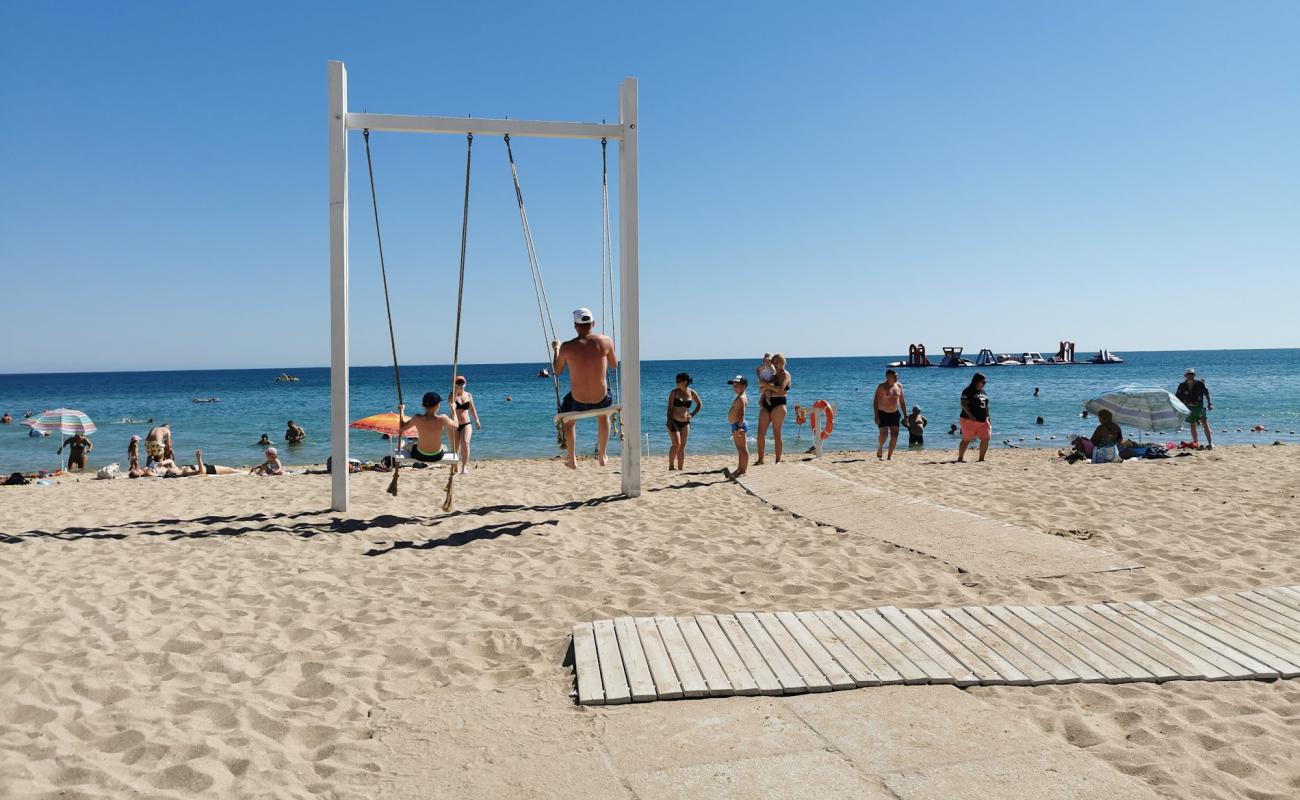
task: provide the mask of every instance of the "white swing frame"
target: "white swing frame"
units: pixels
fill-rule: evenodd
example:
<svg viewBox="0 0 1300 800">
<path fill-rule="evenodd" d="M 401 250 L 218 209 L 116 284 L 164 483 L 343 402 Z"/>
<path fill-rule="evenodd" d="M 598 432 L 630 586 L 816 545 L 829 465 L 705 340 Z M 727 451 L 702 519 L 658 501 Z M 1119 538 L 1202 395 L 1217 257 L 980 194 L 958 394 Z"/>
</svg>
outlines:
<svg viewBox="0 0 1300 800">
<path fill-rule="evenodd" d="M 627 77 L 620 84 L 619 96 L 620 118 L 617 124 L 394 115 L 348 112 L 347 71 L 343 61 L 332 61 L 328 63 L 329 86 L 329 205 L 331 298 L 331 457 L 333 466 L 349 464 L 349 273 L 348 132 L 363 130 L 444 134 L 507 135 L 514 137 L 564 138 L 619 141 L 619 228 L 622 404 L 621 417 L 623 425 L 621 491 L 627 497 L 638 497 L 641 491 L 639 314 L 637 78 Z M 350 500 L 349 471 L 345 468 L 331 470 L 331 504 L 334 511 L 347 512 Z"/>
</svg>

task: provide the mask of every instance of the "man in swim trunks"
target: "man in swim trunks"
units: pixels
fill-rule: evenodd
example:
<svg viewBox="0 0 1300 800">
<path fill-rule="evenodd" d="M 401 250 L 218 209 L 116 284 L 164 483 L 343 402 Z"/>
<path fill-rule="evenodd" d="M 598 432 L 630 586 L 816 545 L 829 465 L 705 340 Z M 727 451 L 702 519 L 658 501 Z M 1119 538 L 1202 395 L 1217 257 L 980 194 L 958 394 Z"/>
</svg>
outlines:
<svg viewBox="0 0 1300 800">
<path fill-rule="evenodd" d="M 920 447 L 924 445 L 924 429 L 928 424 L 928 420 L 923 415 L 919 406 L 914 406 L 911 412 L 904 420 L 908 430 L 908 443 L 909 447 Z"/>
<path fill-rule="evenodd" d="M 572 313 L 577 337 L 562 343 L 552 341 L 553 362 L 552 369 L 557 377 L 566 365 L 569 369 L 571 389 L 564 397 L 560 409 L 561 413 L 609 408 L 612 404 L 607 378 L 607 371 L 617 368 L 617 359 L 612 338 L 592 332 L 594 317 L 589 309 L 579 308 Z M 610 416 L 606 414 L 598 417 L 597 461 L 602 467 L 607 464 L 606 452 L 610 429 Z M 576 470 L 576 420 L 567 420 L 563 425 L 567 455 L 566 466 Z"/>
<path fill-rule="evenodd" d="M 301 426 L 296 424 L 293 420 L 288 420 L 285 437 L 285 441 L 291 444 L 300 444 L 306 437 L 306 432 Z"/>
<path fill-rule="evenodd" d="M 173 458 L 172 451 L 172 434 L 167 423 L 151 428 L 146 435 L 145 444 L 147 456 L 146 461 L 146 466 L 155 462 Z"/>
<path fill-rule="evenodd" d="M 885 440 L 889 439 L 888 457 L 891 461 L 896 446 L 903 414 L 903 410 L 906 406 L 903 386 L 898 382 L 896 370 L 888 369 L 886 373 L 886 380 L 877 386 L 873 401 L 873 409 L 875 422 L 879 429 L 879 439 L 877 453 L 877 459 L 883 459 Z"/>
<path fill-rule="evenodd" d="M 1213 409 L 1210 393 L 1204 381 L 1197 379 L 1195 370 L 1190 368 L 1185 373 L 1185 379 L 1176 389 L 1175 396 L 1188 407 L 1190 412 L 1186 420 L 1190 424 L 1193 446 L 1199 447 L 1197 424 L 1201 424 L 1204 430 L 1208 449 L 1212 449 L 1212 440 L 1210 426 L 1206 412 Z"/>
<path fill-rule="evenodd" d="M 68 471 L 74 468 L 85 470 L 87 462 L 87 454 L 93 450 L 93 444 L 83 434 L 78 433 L 64 441 L 59 450 L 60 454 L 65 447 L 69 448 L 69 456 L 67 464 Z"/>
<path fill-rule="evenodd" d="M 7 411 L 0 419 L 0 424 L 12 424 L 12 417 Z"/>
<path fill-rule="evenodd" d="M 410 446 L 410 457 L 414 460 L 426 463 L 435 463 L 441 461 L 446 455 L 443 445 L 443 433 L 447 431 L 449 442 L 455 430 L 459 427 L 457 422 L 446 414 L 438 413 L 442 399 L 438 392 L 425 392 L 422 399 L 423 413 L 409 418 L 403 418 L 404 406 L 399 408 L 399 433 L 404 434 L 413 427 L 417 433 L 418 441 Z"/>
<path fill-rule="evenodd" d="M 738 375 L 727 382 L 733 389 L 735 397 L 729 408 L 727 418 L 732 439 L 738 455 L 738 466 L 734 472 L 724 468 L 724 475 L 729 479 L 735 479 L 745 474 L 749 461 L 749 454 L 747 442 L 747 427 L 745 419 L 748 400 L 746 393 L 748 382 L 744 376 Z"/>
</svg>

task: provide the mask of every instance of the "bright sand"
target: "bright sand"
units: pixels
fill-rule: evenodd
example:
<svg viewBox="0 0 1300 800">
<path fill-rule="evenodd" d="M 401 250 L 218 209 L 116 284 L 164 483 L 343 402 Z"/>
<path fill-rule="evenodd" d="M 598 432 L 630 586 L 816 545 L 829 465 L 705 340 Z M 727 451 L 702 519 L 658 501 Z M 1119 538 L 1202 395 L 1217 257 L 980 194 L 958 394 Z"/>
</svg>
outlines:
<svg viewBox="0 0 1300 800">
<path fill-rule="evenodd" d="M 349 515 L 329 513 L 327 476 L 215 477 L 162 481 L 70 479 L 52 487 L 0 488 L 0 533 L 18 537 L 0 548 L 0 797 L 123 797 L 606 796 L 578 770 L 559 782 L 528 778 L 549 753 L 602 756 L 595 735 L 607 710 L 573 707 L 570 670 L 562 665 L 574 621 L 613 616 L 761 610 L 1156 599 L 1300 583 L 1300 447 L 1235 447 L 1177 459 L 1116 466 L 1066 465 L 1047 452 L 994 450 L 987 464 L 949 465 L 950 452 L 902 453 L 887 466 L 862 453 L 828 455 L 820 464 L 847 478 L 1095 544 L 1145 566 L 1136 571 L 1025 580 L 961 573 L 931 558 L 778 513 L 714 472 L 729 459 L 689 457 L 687 473 L 666 473 L 660 455 L 646 460 L 645 495 L 633 501 L 617 498 L 618 475 L 586 462 L 576 475 L 549 461 L 488 461 L 456 482 L 457 514 L 439 514 L 446 469 L 403 473 L 399 498 L 386 495 L 387 475 L 358 475 Z M 1300 792 L 1300 681 L 972 689 L 968 692 L 1139 778 L 1167 797 L 1293 797 Z M 682 702 L 683 714 L 709 715 L 712 705 L 741 700 Z M 742 750 L 751 730 L 726 730 Z"/>
</svg>

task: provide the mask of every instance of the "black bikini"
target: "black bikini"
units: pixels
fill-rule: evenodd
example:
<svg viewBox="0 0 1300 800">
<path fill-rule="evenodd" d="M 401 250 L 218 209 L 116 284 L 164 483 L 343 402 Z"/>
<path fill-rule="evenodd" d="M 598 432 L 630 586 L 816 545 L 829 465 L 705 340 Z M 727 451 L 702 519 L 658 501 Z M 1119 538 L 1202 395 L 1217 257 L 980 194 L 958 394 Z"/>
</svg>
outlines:
<svg viewBox="0 0 1300 800">
<path fill-rule="evenodd" d="M 760 402 L 761 406 L 770 412 L 776 407 L 787 405 L 787 396 L 782 396 L 767 395 L 760 398 Z M 790 384 L 786 382 L 784 388 L 787 392 Z M 784 374 L 788 376 L 788 373 L 782 373 Z"/>
<path fill-rule="evenodd" d="M 675 432 L 680 432 L 688 428 L 691 423 L 689 418 L 683 421 L 674 419 L 670 412 L 667 419 L 667 424 L 670 431 Z M 693 405 L 693 401 L 689 396 L 684 399 L 675 396 L 673 403 L 674 407 L 689 408 Z"/>
</svg>

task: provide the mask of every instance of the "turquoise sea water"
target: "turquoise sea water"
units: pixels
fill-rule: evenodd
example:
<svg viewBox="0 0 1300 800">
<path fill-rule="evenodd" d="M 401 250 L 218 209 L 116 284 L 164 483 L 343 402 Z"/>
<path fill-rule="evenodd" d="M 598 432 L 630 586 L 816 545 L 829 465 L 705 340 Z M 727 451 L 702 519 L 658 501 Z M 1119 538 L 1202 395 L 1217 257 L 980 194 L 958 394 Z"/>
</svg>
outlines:
<svg viewBox="0 0 1300 800">
<path fill-rule="evenodd" d="M 149 419 L 171 423 L 182 460 L 199 446 L 212 463 L 239 465 L 260 462 L 256 440 L 264 431 L 277 443 L 287 464 L 320 463 L 328 456 L 329 371 L 325 368 L 284 368 L 302 379 L 300 383 L 276 383 L 277 370 L 238 370 L 0 375 L 0 411 L 14 415 L 13 426 L 0 426 L 0 473 L 53 467 L 57 462 L 54 439 L 29 439 L 27 428 L 16 423 L 25 412 L 65 406 L 84 410 L 99 426 L 91 465 L 125 461 L 129 435 L 146 433 Z M 1207 382 L 1216 405 L 1211 416 L 1217 443 L 1300 443 L 1300 349 L 1123 353 L 1123 365 L 1000 367 L 986 369 L 995 439 L 1021 446 L 1060 446 L 1071 432 L 1091 432 L 1092 423 L 1078 418 L 1081 401 L 1121 384 L 1138 383 L 1174 388 L 1186 367 L 1195 366 Z M 556 454 L 551 420 L 555 402 L 551 380 L 535 378 L 538 364 L 463 365 L 485 427 L 474 434 L 475 458 L 540 457 Z M 724 380 L 741 372 L 752 379 L 756 359 L 653 361 L 643 362 L 643 432 L 650 434 L 650 457 L 666 455 L 665 402 L 677 371 L 690 372 L 706 406 L 692 430 L 687 452 L 730 452 L 724 416 L 731 394 Z M 875 446 L 870 407 L 872 392 L 891 357 L 790 359 L 793 404 L 824 398 L 839 405 L 836 429 L 828 445 L 841 450 Z M 959 395 L 974 369 L 901 369 L 909 404 L 919 404 L 930 421 L 926 447 L 950 450 L 956 443 L 946 432 L 959 413 Z M 351 418 L 393 409 L 394 401 L 391 367 L 361 367 L 352 369 Z M 403 382 L 408 404 L 414 407 L 425 390 L 449 391 L 448 366 L 404 367 Z M 353 431 L 352 448 L 356 457 L 378 459 L 387 452 L 387 443 L 376 434 Z M 304 445 L 286 446 L 282 439 L 288 418 L 304 426 L 310 435 Z M 807 427 L 800 431 L 791 418 L 786 425 L 788 447 L 808 447 Z M 586 421 L 579 426 L 581 451 L 593 447 L 595 423 Z M 219 403 L 194 404 L 195 398 L 218 397 Z M 1256 423 L 1268 427 L 1268 433 L 1248 432 Z M 1156 436 L 1157 440 L 1179 440 L 1176 433 Z M 751 409 L 751 435 L 757 429 Z"/>
</svg>

